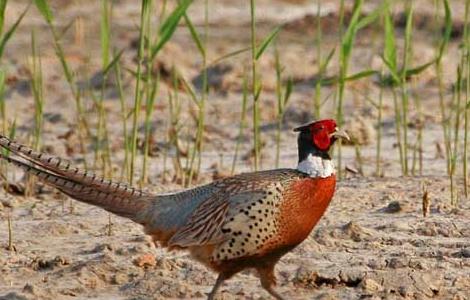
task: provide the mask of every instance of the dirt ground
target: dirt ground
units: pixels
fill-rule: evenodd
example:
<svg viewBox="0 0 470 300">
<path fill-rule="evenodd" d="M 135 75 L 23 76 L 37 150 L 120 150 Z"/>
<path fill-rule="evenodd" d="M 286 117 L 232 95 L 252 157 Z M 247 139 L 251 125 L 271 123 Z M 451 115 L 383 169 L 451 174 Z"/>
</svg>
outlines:
<svg viewBox="0 0 470 300">
<path fill-rule="evenodd" d="M 383 139 L 380 176 L 375 176 L 376 132 L 377 111 L 365 98 L 378 99 L 380 89 L 375 80 L 362 80 L 348 85 L 345 102 L 345 130 L 361 141 L 359 160 L 353 146 L 343 147 L 343 163 L 350 169 L 362 169 L 363 175 L 349 173 L 339 182 L 335 197 L 327 212 L 308 239 L 281 260 L 277 267 L 278 289 L 287 299 L 470 299 L 470 201 L 461 194 L 462 182 L 458 178 L 459 202 L 455 207 L 450 205 L 449 181 L 446 175 L 442 146 L 437 87 L 434 70 L 430 69 L 414 78 L 409 93 L 423 101 L 424 119 L 423 172 L 420 176 L 401 177 L 396 144 L 392 94 L 384 93 Z M 0 192 L 0 299 L 204 299 L 214 283 L 216 276 L 183 252 L 169 252 L 155 246 L 135 223 L 112 216 L 112 228 L 109 236 L 109 215 L 101 209 L 75 202 L 39 183 L 35 197 L 20 196 L 24 178 L 22 172 L 11 166 L 7 175 L 7 181 L 20 189 L 15 193 Z M 29 143 L 34 121 L 34 104 L 29 82 L 29 69 L 31 30 L 35 30 L 43 63 L 45 92 L 45 119 L 42 150 L 67 158 L 80 166 L 84 157 L 93 161 L 93 146 L 85 153 L 79 152 L 74 103 L 54 52 L 50 33 L 36 10 L 32 7 L 7 47 L 2 65 L 7 71 L 6 105 L 10 122 L 16 119 L 18 141 Z M 285 77 L 291 76 L 295 83 L 292 98 L 287 108 L 282 134 L 280 167 L 295 167 L 297 156 L 293 127 L 311 119 L 315 77 L 317 73 L 315 36 L 317 5 L 312 1 L 278 1 L 258 0 L 259 39 L 280 23 L 286 24 L 279 37 L 278 46 Z M 249 66 L 249 53 L 219 62 L 209 72 L 211 91 L 207 106 L 206 135 L 199 185 L 230 172 L 240 118 L 244 66 Z M 91 78 L 91 84 L 100 87 L 99 1 L 52 1 L 58 25 L 64 27 L 75 18 L 79 18 L 64 36 L 67 58 L 76 73 L 79 86 Z M 208 61 L 249 45 L 249 8 L 236 1 L 210 1 L 210 5 Z M 155 142 L 149 168 L 151 184 L 145 188 L 154 193 L 182 189 L 174 180 L 171 161 L 164 163 L 163 148 L 172 156 L 175 151 L 165 143 L 169 119 L 167 93 L 170 88 L 163 83 L 152 123 Z M 276 120 L 274 53 L 268 50 L 258 64 L 264 85 L 261 99 L 263 152 L 262 169 L 274 168 Z M 180 27 L 159 58 L 159 69 L 170 70 L 172 66 L 197 87 L 200 83 L 201 59 L 186 27 Z M 140 8 L 140 2 L 116 1 L 113 16 L 113 46 L 124 50 L 122 65 L 134 69 Z M 432 60 L 435 51 L 436 27 L 432 20 L 433 8 L 428 1 L 415 1 L 417 16 L 415 24 L 413 64 L 419 65 Z M 381 30 L 367 27 L 359 33 L 351 59 L 350 74 L 369 68 L 380 68 Z M 107 87 L 105 100 L 116 179 L 124 156 L 119 102 L 112 79 Z M 250 271 L 236 275 L 222 287 L 217 299 L 271 299 Z M 450 94 L 455 75 L 464 1 L 451 1 L 454 17 L 453 39 L 443 63 L 445 83 Z M 338 1 L 322 1 L 323 55 L 337 45 L 337 23 Z M 251 171 L 251 160 L 243 158 L 251 152 L 251 125 L 247 125 L 236 172 Z M 195 108 L 188 97 L 182 96 L 182 132 L 192 134 Z M 9 1 L 7 11 L 7 28 L 27 5 L 27 1 Z M 197 27 L 203 24 L 203 1 L 195 1 L 189 15 Z M 130 106 L 133 100 L 134 84 L 131 75 L 125 73 L 124 91 Z M 6 250 L 8 238 L 7 214 L 11 214 L 15 251 Z M 411 102 L 410 141 L 416 141 L 416 107 Z M 422 212 L 423 186 L 429 192 L 430 214 L 424 218 Z M 85 107 L 91 124 L 96 124 L 96 112 L 91 100 L 86 100 Z M 323 117 L 334 117 L 334 102 L 329 99 L 322 108 Z M 337 74 L 337 52 L 327 71 L 328 75 Z M 322 86 L 323 97 L 335 93 L 336 86 Z M 381 1 L 366 1 L 364 12 L 371 11 Z M 183 144 L 191 138 L 182 135 Z"/>
</svg>

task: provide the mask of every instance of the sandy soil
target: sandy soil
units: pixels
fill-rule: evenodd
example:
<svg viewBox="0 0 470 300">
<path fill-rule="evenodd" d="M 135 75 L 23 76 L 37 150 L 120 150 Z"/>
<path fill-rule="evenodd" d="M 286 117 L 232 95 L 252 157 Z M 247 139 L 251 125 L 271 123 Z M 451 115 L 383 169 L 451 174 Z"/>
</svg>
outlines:
<svg viewBox="0 0 470 300">
<path fill-rule="evenodd" d="M 470 201 L 461 195 L 458 206 L 450 206 L 448 180 L 445 175 L 445 162 L 438 149 L 443 140 L 439 124 L 438 95 L 433 70 L 427 70 L 413 81 L 410 94 L 423 100 L 425 121 L 423 155 L 423 175 L 401 178 L 395 139 L 392 97 L 386 93 L 384 101 L 382 177 L 375 177 L 375 123 L 377 112 L 364 98 L 378 99 L 379 89 L 372 79 L 349 84 L 345 101 L 346 129 L 361 141 L 361 165 L 352 146 L 343 149 L 345 166 L 355 169 L 362 167 L 364 176 L 349 173 L 339 184 L 334 201 L 310 237 L 277 265 L 279 291 L 290 299 L 470 299 Z M 137 224 L 112 216 L 112 228 L 109 236 L 108 214 L 102 210 L 79 203 L 73 203 L 53 190 L 39 184 L 34 198 L 0 190 L 0 299 L 204 299 L 215 280 L 215 275 L 193 261 L 183 252 L 168 252 L 153 245 Z M 30 56 L 30 33 L 33 28 L 37 34 L 43 62 L 46 100 L 43 142 L 45 151 L 66 157 L 80 166 L 84 156 L 93 160 L 92 145 L 87 153 L 79 153 L 74 104 L 51 45 L 51 37 L 37 12 L 32 8 L 6 49 L 3 65 L 8 72 L 7 101 L 8 116 L 17 120 L 17 140 L 27 143 L 34 123 L 34 104 L 28 80 L 28 60 Z M 259 37 L 264 36 L 280 22 L 286 22 L 286 28 L 280 35 L 278 44 L 285 77 L 292 76 L 295 82 L 294 93 L 287 109 L 282 135 L 280 167 L 294 167 L 296 162 L 295 135 L 290 128 L 311 119 L 313 87 L 316 72 L 315 21 L 312 17 L 317 8 L 311 1 L 265 1 L 259 1 Z M 230 169 L 239 124 L 243 67 L 247 64 L 248 54 L 223 61 L 210 72 L 211 92 L 207 112 L 206 139 L 202 170 L 197 183 L 207 182 Z M 72 18 L 80 17 L 81 26 L 74 26 L 64 35 L 67 57 L 81 82 L 94 77 L 100 68 L 98 1 L 53 2 L 59 24 L 65 27 Z M 249 9 L 234 1 L 225 0 L 215 3 L 210 19 L 208 61 L 249 45 L 249 35 L 241 34 L 249 29 Z M 173 175 L 171 162 L 167 162 L 168 174 L 162 174 L 164 167 L 162 149 L 166 149 L 165 140 L 168 118 L 167 86 L 163 85 L 154 116 L 155 149 L 149 168 L 151 184 L 146 188 L 155 192 L 181 189 L 178 183 L 170 181 Z M 273 168 L 275 151 L 275 93 L 274 54 L 268 51 L 259 63 L 263 78 L 262 109 L 263 169 Z M 201 60 L 186 28 L 182 27 L 162 54 L 159 67 L 164 69 L 174 64 L 179 72 L 197 86 Z M 135 68 L 135 41 L 138 35 L 139 4 L 128 1 L 118 1 L 114 12 L 113 43 L 119 49 L 125 48 L 123 63 L 130 68 Z M 418 65 L 431 60 L 434 54 L 434 26 L 428 21 L 433 11 L 426 1 L 416 1 L 418 16 L 414 41 L 414 63 Z M 380 68 L 380 30 L 368 28 L 360 32 L 352 58 L 351 73 L 372 67 Z M 114 84 L 110 82 L 105 101 L 112 141 L 113 161 L 117 178 L 123 158 L 120 110 Z M 260 287 L 258 279 L 249 272 L 242 272 L 223 287 L 218 299 L 271 299 Z M 336 21 L 337 1 L 324 1 L 322 8 L 324 39 L 321 50 L 327 54 L 337 43 Z M 445 83 L 450 89 L 453 84 L 459 40 L 454 38 L 445 59 Z M 193 131 L 195 107 L 183 96 L 182 132 Z M 25 0 L 8 4 L 7 24 L 11 25 L 26 4 Z M 463 1 L 451 1 L 455 12 L 454 33 L 458 38 L 463 11 Z M 24 183 L 23 173 L 11 167 L 7 176 L 8 182 L 20 188 Z M 189 12 L 196 26 L 202 24 L 202 1 L 197 1 Z M 8 235 L 6 220 L 10 212 L 12 220 L 15 251 L 6 250 Z M 427 218 L 422 215 L 423 184 L 427 187 L 431 208 Z M 411 104 L 410 141 L 416 141 L 416 108 Z M 251 152 L 251 129 L 247 128 L 240 156 Z M 125 93 L 130 104 L 133 100 L 133 79 L 126 74 Z M 250 160 L 239 159 L 236 172 L 251 170 Z M 89 100 L 86 105 L 91 125 L 96 123 L 95 109 Z M 325 117 L 333 116 L 333 101 L 327 101 L 322 110 Z M 336 54 L 327 74 L 334 75 L 338 67 Z M 322 95 L 326 96 L 336 91 L 334 86 L 323 86 Z M 367 1 L 363 11 L 371 11 L 379 1 Z M 168 148 L 171 156 L 176 150 Z M 183 135 L 183 143 L 189 139 Z"/>
</svg>

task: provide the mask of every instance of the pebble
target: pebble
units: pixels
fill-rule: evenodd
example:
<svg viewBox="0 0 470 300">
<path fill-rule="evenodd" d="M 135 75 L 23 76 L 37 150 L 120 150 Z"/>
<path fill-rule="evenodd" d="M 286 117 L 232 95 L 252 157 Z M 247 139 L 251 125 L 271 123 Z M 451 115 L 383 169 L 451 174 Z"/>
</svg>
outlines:
<svg viewBox="0 0 470 300">
<path fill-rule="evenodd" d="M 113 284 L 120 285 L 125 284 L 128 280 L 128 279 L 127 275 L 120 273 L 116 273 L 112 278 L 112 279 L 111 283 Z"/>
<path fill-rule="evenodd" d="M 394 269 L 403 268 L 407 266 L 407 265 L 403 259 L 397 258 L 394 257 L 394 258 L 389 259 L 388 262 L 387 267 Z"/>
<path fill-rule="evenodd" d="M 157 265 L 156 259 L 154 255 L 150 253 L 146 253 L 146 254 L 141 255 L 134 259 L 134 264 L 139 267 L 153 267 Z"/>
<path fill-rule="evenodd" d="M 91 253 L 99 253 L 112 251 L 113 249 L 112 245 L 108 243 L 103 243 L 105 244 L 99 244 L 94 247 L 91 251 Z"/>
<path fill-rule="evenodd" d="M 399 294 L 403 297 L 404 297 L 408 298 L 413 296 L 413 294 L 411 290 L 410 292 L 410 288 L 406 286 L 400 286 L 398 289 Z"/>
<path fill-rule="evenodd" d="M 466 258 L 470 258 L 470 248 L 465 248 L 460 251 L 462 257 Z"/>
<path fill-rule="evenodd" d="M 420 270 L 425 270 L 429 269 L 429 268 L 428 264 L 424 261 L 420 260 L 411 260 L 409 263 L 409 267 L 413 269 Z"/>
<path fill-rule="evenodd" d="M 360 287 L 366 291 L 371 292 L 375 292 L 380 291 L 384 288 L 379 283 L 374 280 L 370 278 L 365 278 L 361 281 L 360 286 Z"/>
<path fill-rule="evenodd" d="M 392 201 L 384 208 L 384 212 L 391 213 L 397 213 L 403 211 L 403 209 L 402 204 L 398 201 Z"/>
<path fill-rule="evenodd" d="M 28 293 L 33 295 L 37 295 L 38 294 L 37 287 L 35 285 L 28 283 L 23 287 L 23 292 Z"/>
<path fill-rule="evenodd" d="M 382 270 L 386 268 L 387 264 L 387 263 L 384 259 L 380 258 L 381 259 L 372 258 L 367 262 L 367 266 L 372 269 L 377 270 Z"/>
</svg>

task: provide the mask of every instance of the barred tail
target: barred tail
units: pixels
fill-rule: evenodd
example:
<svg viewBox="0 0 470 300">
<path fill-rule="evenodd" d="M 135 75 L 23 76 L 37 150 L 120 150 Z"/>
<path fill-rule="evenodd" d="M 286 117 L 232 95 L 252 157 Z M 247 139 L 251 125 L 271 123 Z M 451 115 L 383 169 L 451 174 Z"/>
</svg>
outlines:
<svg viewBox="0 0 470 300">
<path fill-rule="evenodd" d="M 103 208 L 108 211 L 121 216 L 126 217 L 140 223 L 145 221 L 142 218 L 151 201 L 152 195 L 143 192 L 134 188 L 121 183 L 106 180 L 86 171 L 71 167 L 69 163 L 65 163 L 62 159 L 44 154 L 33 150 L 23 145 L 17 143 L 5 137 L 0 135 L 0 146 L 10 151 L 19 157 L 7 156 L 0 154 L 0 158 L 4 159 L 20 167 L 26 171 L 35 175 L 48 184 L 58 189 L 64 193 L 77 200 Z"/>
</svg>

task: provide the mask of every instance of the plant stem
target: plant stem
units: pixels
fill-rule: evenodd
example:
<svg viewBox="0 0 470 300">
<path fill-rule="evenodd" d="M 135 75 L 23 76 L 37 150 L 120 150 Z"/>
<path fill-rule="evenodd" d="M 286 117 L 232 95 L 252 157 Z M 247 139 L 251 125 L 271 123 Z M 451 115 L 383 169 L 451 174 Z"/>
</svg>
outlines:
<svg viewBox="0 0 470 300">
<path fill-rule="evenodd" d="M 246 125 L 245 126 L 246 120 L 246 113 L 248 94 L 248 86 L 246 73 L 243 79 L 243 88 L 242 105 L 242 109 L 240 119 L 239 131 L 237 140 L 235 148 L 233 161 L 232 164 L 231 174 L 234 174 L 239 151 L 239 150 L 243 136 L 243 132 Z"/>
<path fill-rule="evenodd" d="M 377 133 L 376 154 L 376 168 L 375 172 L 376 176 L 380 176 L 381 172 L 381 153 L 382 133 L 382 122 L 383 94 L 383 88 L 381 85 L 380 87 L 379 101 L 378 108 L 378 112 L 377 129 Z"/>
<path fill-rule="evenodd" d="M 253 127 L 254 149 L 254 168 L 256 172 L 259 168 L 260 162 L 260 153 L 259 120 L 259 106 L 258 99 L 259 97 L 257 73 L 257 62 L 256 55 L 257 51 L 256 42 L 256 33 L 255 0 L 250 0 L 251 29 L 251 38 L 252 58 L 252 88 L 253 110 Z"/>
<path fill-rule="evenodd" d="M 145 42 L 147 36 L 150 8 L 149 10 L 150 1 L 142 1 L 140 24 L 139 35 L 139 42 L 137 58 L 138 62 L 137 61 L 136 81 L 134 101 L 133 116 L 132 126 L 131 143 L 131 148 L 130 171 L 128 180 L 132 185 L 135 171 L 135 163 L 137 148 L 138 122 L 141 108 L 141 104 L 143 93 L 141 90 L 141 82 L 142 70 L 144 58 Z"/>
</svg>

